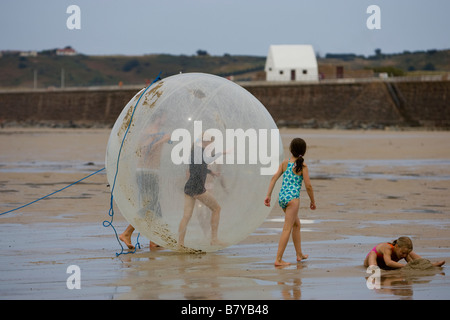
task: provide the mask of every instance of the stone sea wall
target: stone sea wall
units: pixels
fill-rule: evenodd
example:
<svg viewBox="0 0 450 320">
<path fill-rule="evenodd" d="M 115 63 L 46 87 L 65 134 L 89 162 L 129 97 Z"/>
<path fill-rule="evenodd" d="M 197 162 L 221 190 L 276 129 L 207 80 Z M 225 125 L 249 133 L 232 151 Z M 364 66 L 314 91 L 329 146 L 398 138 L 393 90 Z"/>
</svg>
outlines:
<svg viewBox="0 0 450 320">
<path fill-rule="evenodd" d="M 302 84 L 296 83 L 275 84 L 266 82 L 244 83 L 240 84 L 263 103 L 279 126 L 311 127 L 316 128 L 382 128 L 388 126 L 450 128 L 450 81 L 414 81 L 408 82 L 372 81 L 370 82 Z M 129 100 L 138 92 L 140 88 L 99 88 L 99 89 L 12 91 L 0 91 L 0 125 L 5 126 L 43 126 L 66 127 L 98 127 L 111 126 Z"/>
</svg>

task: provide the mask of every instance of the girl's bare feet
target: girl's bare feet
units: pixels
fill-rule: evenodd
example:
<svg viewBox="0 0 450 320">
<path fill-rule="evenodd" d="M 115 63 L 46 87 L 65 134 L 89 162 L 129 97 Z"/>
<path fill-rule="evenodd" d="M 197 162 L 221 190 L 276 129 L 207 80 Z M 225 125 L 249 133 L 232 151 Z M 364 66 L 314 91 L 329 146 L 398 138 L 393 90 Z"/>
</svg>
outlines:
<svg viewBox="0 0 450 320">
<path fill-rule="evenodd" d="M 291 264 L 288 262 L 286 262 L 282 260 L 278 261 L 279 260 L 275 261 L 274 265 L 277 266 L 287 266 Z"/>
<path fill-rule="evenodd" d="M 297 262 L 298 262 L 306 259 L 310 256 L 306 254 L 307 255 L 300 254 L 302 255 L 297 255 Z"/>
<path fill-rule="evenodd" d="M 212 239 L 214 240 L 211 240 L 210 244 L 213 246 L 224 246 L 228 245 L 226 243 L 221 241 L 217 239 Z"/>
<path fill-rule="evenodd" d="M 149 245 L 150 249 L 162 248 L 161 246 L 152 241 L 150 241 Z"/>
<path fill-rule="evenodd" d="M 436 267 L 440 267 L 445 264 L 445 261 L 440 261 L 438 262 L 432 263 L 432 265 Z"/>
<path fill-rule="evenodd" d="M 119 234 L 119 239 L 127 245 L 128 249 L 132 249 L 136 248 L 132 245 L 131 239 L 131 235 L 128 235 L 130 234 L 124 232 L 120 236 Z"/>
</svg>

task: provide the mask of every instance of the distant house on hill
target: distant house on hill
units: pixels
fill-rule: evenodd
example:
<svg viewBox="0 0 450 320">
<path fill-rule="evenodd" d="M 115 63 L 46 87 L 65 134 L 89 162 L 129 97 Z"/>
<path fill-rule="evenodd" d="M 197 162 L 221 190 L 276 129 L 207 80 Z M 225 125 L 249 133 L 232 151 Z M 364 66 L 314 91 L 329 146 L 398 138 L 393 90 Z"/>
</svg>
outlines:
<svg viewBox="0 0 450 320">
<path fill-rule="evenodd" d="M 318 81 L 318 66 L 315 53 L 313 47 L 310 45 L 271 45 L 268 54 L 265 65 L 266 79 L 268 81 Z"/>
<path fill-rule="evenodd" d="M 37 51 L 21 51 L 19 55 L 22 57 L 36 57 L 38 55 Z"/>
<path fill-rule="evenodd" d="M 77 55 L 77 53 L 74 49 L 69 46 L 70 47 L 66 47 L 63 49 L 57 49 L 56 51 L 56 55 L 61 56 L 72 56 Z"/>
</svg>

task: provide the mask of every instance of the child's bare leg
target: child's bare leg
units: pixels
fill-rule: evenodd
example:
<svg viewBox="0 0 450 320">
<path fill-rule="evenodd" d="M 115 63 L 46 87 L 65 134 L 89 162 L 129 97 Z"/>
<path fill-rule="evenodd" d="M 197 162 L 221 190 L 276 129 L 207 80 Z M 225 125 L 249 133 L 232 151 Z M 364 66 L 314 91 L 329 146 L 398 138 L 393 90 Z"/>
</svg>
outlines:
<svg viewBox="0 0 450 320">
<path fill-rule="evenodd" d="M 298 201 L 295 203 L 294 199 L 289 202 L 285 210 L 285 220 L 282 232 L 280 237 L 277 254 L 276 259 L 274 265 L 277 266 L 282 266 L 289 265 L 290 263 L 283 261 L 282 258 L 288 242 L 293 226 L 297 217 L 298 211 Z"/>
<path fill-rule="evenodd" d="M 377 256 L 375 252 L 371 251 L 370 251 L 368 255 L 367 255 L 365 259 L 364 264 L 365 267 L 369 267 L 369 266 L 373 265 L 377 266 Z"/>
<path fill-rule="evenodd" d="M 297 257 L 297 261 L 300 261 L 308 258 L 308 255 L 304 255 L 302 252 L 301 245 L 301 231 L 300 233 L 301 225 L 300 220 L 297 215 L 292 230 L 292 238 L 296 252 Z"/>
<path fill-rule="evenodd" d="M 184 242 L 187 226 L 188 223 L 192 215 L 195 203 L 195 199 L 192 197 L 185 194 L 184 208 L 184 212 L 182 220 L 180 221 L 179 230 L 179 244 L 183 246 L 184 246 Z"/>
<path fill-rule="evenodd" d="M 219 241 L 218 236 L 218 230 L 220 218 L 220 214 L 221 208 L 217 201 L 216 200 L 210 192 L 207 191 L 204 193 L 195 197 L 208 207 L 211 211 L 211 244 L 214 245 L 220 245 L 223 244 Z"/>
<path fill-rule="evenodd" d="M 135 229 L 132 225 L 128 225 L 128 226 L 124 232 L 120 235 L 119 234 L 119 239 L 126 244 L 129 249 L 134 249 L 134 247 L 132 244 L 131 239 L 132 233 L 133 233 Z"/>
<path fill-rule="evenodd" d="M 214 245 L 222 245 L 222 242 L 219 241 L 218 236 L 218 230 L 220 218 L 220 209 L 221 211 L 220 205 L 219 207 L 212 211 L 211 218 L 211 244 Z"/>
</svg>

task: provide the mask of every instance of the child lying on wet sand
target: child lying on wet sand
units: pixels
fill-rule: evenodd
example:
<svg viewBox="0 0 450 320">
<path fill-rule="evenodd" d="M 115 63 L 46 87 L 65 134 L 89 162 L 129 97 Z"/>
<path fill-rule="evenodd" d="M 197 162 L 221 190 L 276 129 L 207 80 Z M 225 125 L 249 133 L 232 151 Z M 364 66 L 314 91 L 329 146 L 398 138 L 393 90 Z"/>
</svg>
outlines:
<svg viewBox="0 0 450 320">
<path fill-rule="evenodd" d="M 407 237 L 401 237 L 391 243 L 381 243 L 375 246 L 367 255 L 364 261 L 364 266 L 367 267 L 375 265 L 383 269 L 396 269 L 404 267 L 405 265 L 398 262 L 399 260 L 403 259 L 407 262 L 422 258 L 418 254 L 412 251 L 413 247 L 411 239 Z M 440 267 L 444 265 L 445 261 L 440 261 L 432 263 L 433 266 Z"/>
</svg>

